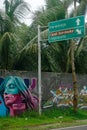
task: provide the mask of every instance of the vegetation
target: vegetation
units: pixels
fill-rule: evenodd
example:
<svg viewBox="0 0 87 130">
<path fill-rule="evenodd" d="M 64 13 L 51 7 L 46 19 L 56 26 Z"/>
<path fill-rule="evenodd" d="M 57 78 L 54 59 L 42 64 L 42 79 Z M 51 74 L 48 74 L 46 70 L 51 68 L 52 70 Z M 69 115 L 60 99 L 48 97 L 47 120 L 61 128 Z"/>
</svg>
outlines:
<svg viewBox="0 0 87 130">
<path fill-rule="evenodd" d="M 21 22 L 20 24 L 21 17 L 22 19 L 25 15 L 27 13 L 30 11 L 28 5 L 22 0 L 5 0 L 4 3 L 5 7 L 5 11 L 2 10 L 0 13 L 0 22 L 1 20 L 0 25 L 0 59 L 1 59 L 0 63 L 1 69 L 12 69 L 13 65 L 15 61 L 15 56 L 18 52 L 18 51 L 23 48 L 22 43 L 16 33 L 16 31 L 15 31 L 18 26 L 20 26 Z"/>
<path fill-rule="evenodd" d="M 5 12 L 1 11 L 0 12 L 0 68 L 3 69 L 13 69 L 20 70 L 37 71 L 37 56 L 38 52 L 37 43 L 37 28 L 38 24 L 43 27 L 44 26 L 48 26 L 48 22 L 54 21 L 66 18 L 67 17 L 72 17 L 73 15 L 73 9 L 69 12 L 67 11 L 71 4 L 73 4 L 73 0 L 45 0 L 46 4 L 45 8 L 43 7 L 34 12 L 30 11 L 28 4 L 27 4 L 22 0 L 5 0 L 4 4 L 5 6 Z M 59 72 L 71 72 L 71 59 L 70 54 L 71 50 L 69 41 L 63 41 L 50 44 L 47 39 L 48 37 L 48 30 L 48 28 L 41 29 L 41 39 L 45 42 L 41 42 L 42 64 L 42 71 Z M 87 39 L 86 34 L 84 37 L 79 39 L 75 39 L 74 52 L 75 50 L 75 60 L 76 72 L 79 73 L 87 73 L 87 45 L 86 43 Z M 86 13 L 86 6 L 87 0 L 75 0 L 78 2 L 77 11 L 77 15 L 85 15 Z M 21 19 L 24 19 L 25 14 L 29 14 L 31 12 L 33 15 L 33 19 L 32 23 L 28 26 L 23 23 L 21 23 Z M 83 62 L 80 61 L 84 60 L 83 61 Z"/>
<path fill-rule="evenodd" d="M 27 112 L 20 116 L 21 117 L 17 117 L 11 118 L 13 117 L 8 117 L 0 118 L 0 128 L 3 130 L 7 129 L 8 127 L 8 130 L 12 130 L 10 129 L 17 130 L 30 130 L 32 127 L 32 130 L 41 130 L 39 129 L 45 130 L 47 129 L 48 130 L 52 128 L 57 128 L 67 126 L 65 127 L 69 126 L 85 124 L 87 124 L 87 112 L 82 110 L 79 110 L 75 113 L 72 108 L 67 108 L 67 109 L 65 108 L 59 109 L 55 107 L 45 110 L 44 109 L 41 116 L 39 116 L 37 112 L 33 111 L 34 112 Z M 84 122 L 82 121 L 83 119 L 84 121 Z"/>
</svg>

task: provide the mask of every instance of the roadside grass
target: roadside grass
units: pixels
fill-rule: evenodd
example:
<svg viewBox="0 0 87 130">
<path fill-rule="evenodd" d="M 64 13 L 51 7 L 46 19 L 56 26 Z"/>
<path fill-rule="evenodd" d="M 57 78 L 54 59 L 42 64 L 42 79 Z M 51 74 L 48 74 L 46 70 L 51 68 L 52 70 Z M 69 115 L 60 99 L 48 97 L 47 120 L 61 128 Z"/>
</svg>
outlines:
<svg viewBox="0 0 87 130">
<path fill-rule="evenodd" d="M 55 107 L 52 108 L 46 109 L 45 108 L 42 112 L 42 114 L 43 115 L 39 116 L 38 112 L 32 111 L 28 111 L 24 113 L 20 116 L 16 117 L 0 117 L 0 130 L 49 130 L 49 129 L 62 127 L 69 126 L 78 125 L 87 124 L 87 111 L 85 110 L 80 110 L 79 108 L 77 112 L 75 112 L 74 113 L 73 108 L 68 108 L 64 109 L 64 108 L 59 109 Z"/>
</svg>

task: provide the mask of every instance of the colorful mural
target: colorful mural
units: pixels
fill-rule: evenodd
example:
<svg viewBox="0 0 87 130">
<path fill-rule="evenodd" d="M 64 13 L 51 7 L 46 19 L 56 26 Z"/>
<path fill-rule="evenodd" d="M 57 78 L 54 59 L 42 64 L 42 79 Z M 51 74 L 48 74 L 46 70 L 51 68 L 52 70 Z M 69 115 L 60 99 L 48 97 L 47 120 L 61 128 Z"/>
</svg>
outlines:
<svg viewBox="0 0 87 130">
<path fill-rule="evenodd" d="M 17 76 L 9 76 L 7 77 L 3 80 L 2 81 L 0 87 L 0 116 L 8 116 L 6 115 L 14 116 L 18 115 L 22 113 L 28 109 L 33 110 L 37 110 L 38 106 L 38 104 L 39 100 L 38 100 L 37 96 L 36 96 L 31 93 L 33 89 L 34 89 L 36 84 L 36 80 L 34 78 L 32 81 L 31 86 L 27 80 L 23 80 L 23 79 Z"/>
<path fill-rule="evenodd" d="M 43 106 L 43 108 L 47 108 L 51 107 L 55 105 L 58 107 L 68 107 L 73 106 L 73 91 L 72 87 L 68 87 L 62 86 L 60 87 L 56 90 L 55 91 L 51 90 L 50 92 L 52 96 L 47 100 Z M 83 86 L 81 90 L 79 91 L 78 96 L 78 107 L 80 108 L 84 108 L 82 109 L 87 108 L 87 86 Z"/>
</svg>

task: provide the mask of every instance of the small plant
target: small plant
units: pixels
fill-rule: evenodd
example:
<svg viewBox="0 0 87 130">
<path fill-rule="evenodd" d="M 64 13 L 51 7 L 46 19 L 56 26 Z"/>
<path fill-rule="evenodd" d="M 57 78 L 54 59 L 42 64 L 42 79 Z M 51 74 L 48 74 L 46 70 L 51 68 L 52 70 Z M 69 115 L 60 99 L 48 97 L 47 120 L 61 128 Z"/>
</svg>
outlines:
<svg viewBox="0 0 87 130">
<path fill-rule="evenodd" d="M 37 112 L 33 111 L 29 111 L 25 112 L 21 115 L 17 117 L 6 117 L 2 118 L 1 116 L 0 121 L 0 128 L 3 128 L 0 130 L 3 130 L 7 129 L 7 126 L 9 130 L 13 129 L 14 130 L 22 130 L 22 128 L 23 128 L 27 128 L 26 129 L 23 130 L 30 130 L 28 129 L 27 129 L 29 127 L 31 128 L 32 127 L 36 128 L 33 130 L 36 130 L 37 127 L 35 126 L 41 126 L 45 124 L 51 124 L 51 125 L 55 123 L 55 124 L 57 123 L 61 124 L 59 125 L 62 126 L 62 124 L 68 123 L 70 124 L 71 122 L 71 124 L 78 120 L 82 120 L 87 119 L 87 111 L 82 110 L 78 109 L 77 113 L 76 111 L 75 113 L 72 107 L 68 108 L 58 108 L 55 106 L 50 108 L 44 109 L 42 110 L 42 114 L 40 117 L 38 110 Z"/>
</svg>

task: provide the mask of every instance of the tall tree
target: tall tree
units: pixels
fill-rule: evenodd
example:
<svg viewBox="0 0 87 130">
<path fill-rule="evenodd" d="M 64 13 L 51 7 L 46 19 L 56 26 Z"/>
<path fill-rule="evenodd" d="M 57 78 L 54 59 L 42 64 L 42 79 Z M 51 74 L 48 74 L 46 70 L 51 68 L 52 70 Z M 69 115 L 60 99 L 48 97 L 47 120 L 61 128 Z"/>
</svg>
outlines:
<svg viewBox="0 0 87 130">
<path fill-rule="evenodd" d="M 0 62 L 5 63 L 3 67 L 8 68 L 8 58 L 9 58 L 8 54 L 10 55 L 12 52 L 9 53 L 12 41 L 11 40 L 11 35 L 13 38 L 13 34 L 16 41 L 14 45 L 15 47 L 19 47 L 17 46 L 17 42 L 19 42 L 19 39 L 15 33 L 15 28 L 20 24 L 20 20 L 26 16 L 27 15 L 25 14 L 30 12 L 28 4 L 22 0 L 6 0 L 4 1 L 5 7 L 5 13 L 4 11 L 2 15 L 2 12 L 0 15 L 1 25 L 0 23 L 1 29 L 1 34 L 0 45 L 1 43 L 0 48 L 1 57 L 2 61 Z M 3 48 L 6 53 L 3 54 L 5 55 L 2 54 L 3 50 Z M 19 48 L 15 49 L 18 50 L 18 49 Z M 10 60 L 14 61 L 11 59 L 10 59 Z M 7 38 L 7 43 L 6 41 Z M 6 59 L 7 56 L 7 61 Z M 16 39 L 15 37 L 16 35 Z M 6 47 L 7 45 L 7 49 Z M 11 63 L 13 63 L 12 61 Z M 14 55 L 15 57 L 15 54 Z"/>
<path fill-rule="evenodd" d="M 65 18 L 68 7 L 71 6 L 71 2 L 73 5 L 73 1 L 75 0 L 63 0 L 57 1 L 52 0 L 52 2 L 48 1 L 50 2 L 46 3 L 46 6 L 47 7 L 40 9 L 42 10 L 35 11 L 33 14 L 33 21 L 30 27 L 29 28 L 29 32 L 28 30 L 29 36 L 29 41 L 25 47 L 20 51 L 17 57 L 18 57 L 18 59 L 16 63 L 16 69 L 21 69 L 22 66 L 22 69 L 31 70 L 36 70 L 37 68 L 37 33 L 37 26 L 38 24 L 42 26 L 48 26 L 48 23 L 52 21 L 63 19 Z M 44 42 L 41 42 L 42 52 L 42 70 L 45 71 L 65 72 L 67 67 L 67 72 L 71 72 L 70 52 L 70 46 L 69 42 L 63 41 L 60 43 L 61 42 L 56 42 L 59 44 L 48 44 L 50 43 L 44 39 L 47 39 L 48 37 L 48 29 L 46 28 L 41 28 L 41 40 L 45 40 Z M 75 55 L 77 55 L 79 51 L 80 52 L 78 48 L 79 47 L 81 48 L 80 44 L 78 44 L 78 46 L 77 48 L 77 44 L 75 44 Z M 80 3 L 77 8 L 77 12 L 80 7 L 81 1 L 76 0 L 78 1 L 76 2 L 80 2 Z M 55 6 L 52 7 L 53 2 L 54 3 L 56 3 Z M 79 60 L 75 60 L 75 61 L 75 63 L 79 63 L 76 61 L 80 61 Z M 52 5 L 48 6 L 47 4 L 50 3 Z M 80 40 L 78 43 L 81 43 Z M 26 63 L 26 67 L 25 69 L 25 65 Z M 31 57 L 35 56 L 34 57 L 34 58 Z M 76 57 L 77 59 L 79 58 L 77 57 Z M 72 17 L 71 15 L 70 17 Z M 77 69 L 76 70 L 77 72 Z"/>
<path fill-rule="evenodd" d="M 55 2 L 55 6 L 51 6 L 53 7 L 51 8 L 46 7 L 46 9 L 43 9 L 34 13 L 33 22 L 30 28 L 32 30 L 31 33 L 32 34 L 33 32 L 33 36 L 38 37 L 36 36 L 37 34 L 37 33 L 36 29 L 37 31 L 37 26 L 38 24 L 42 26 L 48 26 L 48 22 L 60 19 L 63 19 L 65 16 L 65 11 L 63 7 L 63 5 L 61 1 L 57 1 L 56 0 L 57 4 Z M 31 41 L 32 43 L 33 48 L 34 47 L 38 47 L 33 45 L 34 44 L 38 43 L 37 42 L 37 38 L 36 41 L 33 41 L 33 38 L 24 48 L 23 50 L 28 50 L 28 47 L 30 51 Z M 48 31 L 46 27 L 45 31 L 41 30 L 42 31 L 42 35 L 46 34 L 48 33 Z M 23 56 L 26 56 L 27 53 L 29 53 L 28 51 L 25 51 L 26 54 Z M 44 48 L 44 45 L 42 45 L 42 48 Z M 45 38 L 47 39 L 47 35 L 45 35 L 46 37 Z M 42 40 L 44 37 L 42 36 Z M 23 60 L 22 62 L 24 63 Z M 48 44 L 47 42 L 46 44 Z M 20 52 L 22 53 L 22 51 Z M 22 56 L 24 55 L 22 55 L 20 55 Z M 37 68 L 36 66 L 35 68 Z M 24 58 L 23 59 L 24 61 Z M 42 60 L 43 62 L 43 59 Z"/>
</svg>

